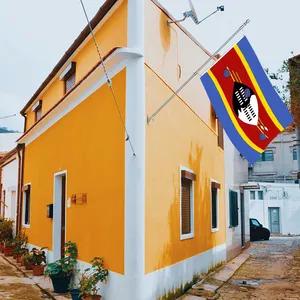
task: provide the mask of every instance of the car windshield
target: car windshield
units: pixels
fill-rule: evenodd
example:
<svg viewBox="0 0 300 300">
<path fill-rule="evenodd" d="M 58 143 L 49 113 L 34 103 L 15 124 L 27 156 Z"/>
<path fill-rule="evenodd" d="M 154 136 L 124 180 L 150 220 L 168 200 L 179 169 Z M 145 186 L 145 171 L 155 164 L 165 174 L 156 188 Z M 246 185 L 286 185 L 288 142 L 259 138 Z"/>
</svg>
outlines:
<svg viewBox="0 0 300 300">
<path fill-rule="evenodd" d="M 260 223 L 255 219 L 251 219 L 252 225 L 257 226 L 255 227 L 260 227 Z"/>
</svg>

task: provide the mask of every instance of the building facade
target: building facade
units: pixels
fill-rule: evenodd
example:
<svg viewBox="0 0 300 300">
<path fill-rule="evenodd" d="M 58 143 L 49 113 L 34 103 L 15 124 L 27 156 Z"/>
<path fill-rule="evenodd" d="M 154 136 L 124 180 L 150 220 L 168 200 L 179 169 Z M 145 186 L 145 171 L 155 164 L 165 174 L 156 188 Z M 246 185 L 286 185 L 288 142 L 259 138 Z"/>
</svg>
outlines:
<svg viewBox="0 0 300 300">
<path fill-rule="evenodd" d="M 0 159 L 1 181 L 1 196 L 0 213 L 3 218 L 9 219 L 14 221 L 14 228 L 16 229 L 17 210 L 18 188 L 19 163 L 19 160 L 17 148 L 10 151 Z"/>
<path fill-rule="evenodd" d="M 249 208 L 249 192 L 246 188 L 248 181 L 248 162 L 240 154 L 236 149 L 226 134 L 225 135 L 225 148 L 224 150 L 225 176 L 226 212 L 226 226 L 227 230 L 226 234 L 227 254 L 227 261 L 232 259 L 242 252 L 243 249 L 250 246 Z"/>
<path fill-rule="evenodd" d="M 25 146 L 21 157 L 24 161 L 19 228 L 25 228 L 31 246 L 48 247 L 47 256 L 49 262 L 62 257 L 61 247 L 65 241 L 70 240 L 77 243 L 79 251 L 78 263 L 82 268 L 95 256 L 104 257 L 106 265 L 110 272 L 108 283 L 100 289 L 104 299 L 150 300 L 183 290 L 183 286 L 192 282 L 194 276 L 203 272 L 218 263 L 226 260 L 226 213 L 223 132 L 213 113 L 210 102 L 199 80 L 195 79 L 149 123 L 147 119 L 194 71 L 195 65 L 201 65 L 211 55 L 185 30 L 179 25 L 168 25 L 167 21 L 173 17 L 155 0 L 107 0 L 91 22 L 104 59 L 107 71 L 111 78 L 115 99 L 110 89 L 87 26 L 82 32 L 22 111 L 26 121 L 26 130 L 18 144 Z M 47 209 L 53 204 L 53 216 L 46 215 Z M 120 114 L 123 118 L 130 139 L 125 133 Z M 114 101 L 118 103 L 119 113 Z"/>
<path fill-rule="evenodd" d="M 297 147 L 296 140 L 296 136 L 295 132 L 287 132 L 285 131 L 277 136 L 269 145 L 256 163 L 249 165 L 249 181 L 253 182 L 288 183 L 297 183 L 298 163 Z"/>
<path fill-rule="evenodd" d="M 271 183 L 260 183 L 260 190 L 254 190 L 250 191 L 250 217 L 256 219 L 274 234 L 281 234 L 285 235 L 294 234 L 300 235 L 300 222 L 299 218 L 300 208 L 300 190 L 298 185 L 293 184 Z"/>
</svg>

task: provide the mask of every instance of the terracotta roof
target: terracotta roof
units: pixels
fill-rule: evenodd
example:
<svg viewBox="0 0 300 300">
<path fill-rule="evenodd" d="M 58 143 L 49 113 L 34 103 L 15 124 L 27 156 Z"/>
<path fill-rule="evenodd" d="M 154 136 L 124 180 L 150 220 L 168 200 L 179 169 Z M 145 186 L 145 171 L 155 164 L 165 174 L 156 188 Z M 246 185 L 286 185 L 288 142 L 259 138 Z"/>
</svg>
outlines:
<svg viewBox="0 0 300 300">
<path fill-rule="evenodd" d="M 23 116 L 26 111 L 39 95 L 48 84 L 56 75 L 58 71 L 59 71 L 72 55 L 81 44 L 88 36 L 90 32 L 89 26 L 87 25 L 75 40 L 57 64 L 35 93 L 20 112 Z M 91 25 L 93 29 L 94 29 L 112 7 L 118 0 L 106 0 L 104 4 L 100 8 L 94 17 L 91 21 Z"/>
</svg>

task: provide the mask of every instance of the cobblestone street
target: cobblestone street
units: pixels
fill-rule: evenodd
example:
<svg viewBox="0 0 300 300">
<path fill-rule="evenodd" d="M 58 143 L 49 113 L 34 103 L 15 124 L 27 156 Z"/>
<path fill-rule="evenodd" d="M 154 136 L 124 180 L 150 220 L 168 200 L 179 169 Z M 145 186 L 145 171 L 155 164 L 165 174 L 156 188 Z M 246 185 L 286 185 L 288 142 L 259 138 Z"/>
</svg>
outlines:
<svg viewBox="0 0 300 300">
<path fill-rule="evenodd" d="M 219 291 L 220 295 L 219 300 L 255 299 L 282 300 L 280 299 L 291 300 L 300 299 L 300 237 L 289 237 L 285 238 L 279 237 L 274 237 L 267 241 L 252 243 L 251 247 L 244 252 L 251 255 L 250 257 L 227 283 L 221 287 Z"/>
</svg>

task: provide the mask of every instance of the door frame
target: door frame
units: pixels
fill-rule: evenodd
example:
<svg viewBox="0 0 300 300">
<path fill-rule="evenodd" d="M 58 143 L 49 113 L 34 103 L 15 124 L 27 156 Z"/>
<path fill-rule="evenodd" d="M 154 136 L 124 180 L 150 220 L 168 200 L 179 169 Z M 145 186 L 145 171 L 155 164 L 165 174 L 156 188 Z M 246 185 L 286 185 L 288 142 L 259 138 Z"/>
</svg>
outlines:
<svg viewBox="0 0 300 300">
<path fill-rule="evenodd" d="M 65 176 L 65 193 L 67 196 L 67 170 L 65 170 L 54 174 L 54 180 L 53 203 L 53 232 L 52 236 L 53 250 L 53 259 L 56 260 L 61 258 L 61 225 L 62 217 L 61 219 L 62 213 L 62 177 Z M 66 220 L 66 215 L 67 199 L 65 199 L 65 228 L 66 228 L 67 218 Z M 66 237 L 66 230 L 65 231 L 65 239 Z"/>
<path fill-rule="evenodd" d="M 241 227 L 241 244 L 243 249 L 245 246 L 245 238 L 246 240 L 245 233 L 245 213 L 244 196 L 244 192 L 241 191 L 240 194 L 240 209 Z"/>
<path fill-rule="evenodd" d="M 272 223 L 271 218 L 272 220 L 271 216 L 272 214 L 271 210 L 273 209 L 277 209 L 278 211 L 278 220 L 279 232 L 275 232 L 280 234 L 281 232 L 281 220 L 280 207 L 268 207 L 268 212 L 269 228 L 270 232 L 273 233 L 272 230 Z"/>
</svg>

